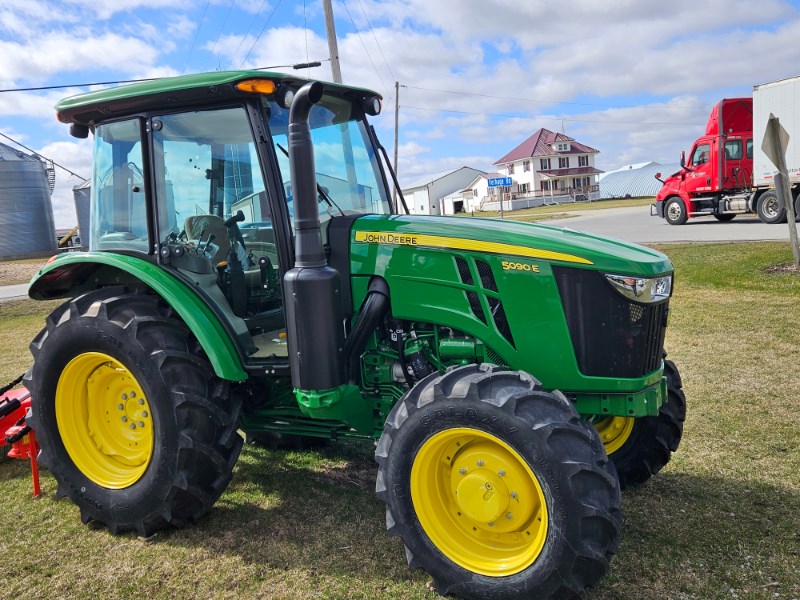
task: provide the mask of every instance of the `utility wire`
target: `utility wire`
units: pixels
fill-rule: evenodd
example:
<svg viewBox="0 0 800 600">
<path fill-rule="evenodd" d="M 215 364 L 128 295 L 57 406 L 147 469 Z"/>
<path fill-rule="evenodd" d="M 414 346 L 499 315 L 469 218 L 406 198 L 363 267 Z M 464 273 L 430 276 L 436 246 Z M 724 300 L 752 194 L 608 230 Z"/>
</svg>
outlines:
<svg viewBox="0 0 800 600">
<path fill-rule="evenodd" d="M 709 109 L 713 107 L 709 106 L 677 106 L 673 107 L 665 106 L 637 105 L 617 106 L 598 104 L 563 101 L 552 101 L 517 97 L 492 95 L 473 92 L 456 91 L 407 85 L 406 88 L 413 89 L 461 95 L 465 95 L 496 99 L 512 100 L 538 103 L 545 104 L 562 104 L 593 107 L 621 109 L 624 108 L 649 108 L 675 110 L 678 109 Z"/>
<path fill-rule="evenodd" d="M 250 48 L 242 61 L 239 66 L 240 69 L 245 62 L 246 62 L 250 54 L 255 47 L 258 42 L 265 31 L 272 18 L 280 5 L 282 0 L 278 0 L 275 5 L 267 20 Z"/>
<path fill-rule="evenodd" d="M 194 48 L 196 43 L 207 13 L 209 5 L 211 0 L 207 0 L 207 1 L 200 24 L 199 24 L 197 29 L 191 46 L 188 54 L 183 68 L 183 72 L 185 73 Z"/>
<path fill-rule="evenodd" d="M 653 125 L 690 126 L 704 125 L 697 123 L 656 122 L 634 121 L 598 120 L 575 119 L 561 117 L 531 116 L 477 112 L 463 111 L 447 109 L 410 106 L 404 104 L 402 108 L 425 111 L 442 112 L 461 114 L 489 116 L 503 118 L 532 119 L 586 123 L 609 124 Z"/>
<path fill-rule="evenodd" d="M 1 132 L 0 131 L 0 136 L 7 139 L 17 145 L 21 147 L 30 152 L 30 153 L 47 161 L 76 177 L 84 181 L 88 181 L 86 178 L 81 176 L 53 160 L 43 156 L 39 153 L 30 148 L 29 148 L 20 142 Z"/>
<path fill-rule="evenodd" d="M 358 0 L 359 5 L 369 28 L 382 56 L 383 60 L 386 65 L 393 80 L 397 80 L 384 54 L 381 46 L 375 34 L 374 29 L 371 24 L 368 18 L 365 10 L 361 1 L 362 0 Z"/>
<path fill-rule="evenodd" d="M 227 23 L 233 7 L 235 3 L 235 0 L 231 0 L 228 10 L 224 19 L 218 35 L 215 42 L 211 52 L 212 60 L 217 47 L 218 43 L 221 38 L 223 32 Z M 218 66 L 219 64 L 219 58 L 218 60 Z"/>
<path fill-rule="evenodd" d="M 75 83 L 71 84 L 47 86 L 20 88 L 14 88 L 0 89 L 0 93 L 16 92 L 37 91 L 60 89 L 64 89 L 76 87 L 87 87 L 101 85 L 108 85 L 130 83 L 152 81 L 163 78 L 158 77 L 156 78 L 148 78 L 110 81 L 83 83 Z"/>
<path fill-rule="evenodd" d="M 260 16 L 263 10 L 267 3 L 267 0 L 263 0 L 262 3 L 253 19 L 251 20 L 247 30 L 245 34 L 240 41 L 239 45 L 236 50 L 231 61 L 231 66 L 234 62 L 234 60 L 238 55 L 240 50 L 245 40 L 249 34 L 254 24 L 256 19 Z"/>
<path fill-rule="evenodd" d="M 391 96 L 391 93 L 385 84 L 367 48 L 351 14 L 348 7 L 346 2 L 343 0 L 342 3 L 346 11 L 356 33 L 361 43 L 364 48 L 365 52 L 369 59 L 382 85 L 384 90 L 387 92 L 386 96 Z"/>
</svg>

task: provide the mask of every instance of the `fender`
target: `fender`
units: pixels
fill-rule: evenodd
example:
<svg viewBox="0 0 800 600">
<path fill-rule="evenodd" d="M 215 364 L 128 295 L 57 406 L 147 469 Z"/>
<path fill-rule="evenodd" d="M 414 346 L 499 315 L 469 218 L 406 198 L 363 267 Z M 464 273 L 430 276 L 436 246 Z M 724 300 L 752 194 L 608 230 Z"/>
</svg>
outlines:
<svg viewBox="0 0 800 600">
<path fill-rule="evenodd" d="M 97 288 L 102 284 L 143 283 L 165 300 L 178 314 L 198 340 L 209 359 L 218 377 L 233 381 L 245 381 L 247 377 L 237 350 L 229 334 L 217 315 L 185 284 L 157 265 L 138 257 L 100 252 L 79 252 L 59 255 L 38 272 L 31 281 L 28 294 L 32 299 L 45 300 L 79 295 Z"/>
</svg>

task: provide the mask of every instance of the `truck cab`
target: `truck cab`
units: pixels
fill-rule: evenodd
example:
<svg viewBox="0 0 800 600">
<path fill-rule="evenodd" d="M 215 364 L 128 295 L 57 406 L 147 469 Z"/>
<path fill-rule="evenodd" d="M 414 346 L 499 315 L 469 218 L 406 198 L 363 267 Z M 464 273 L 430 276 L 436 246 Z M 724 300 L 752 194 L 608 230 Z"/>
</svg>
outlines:
<svg viewBox="0 0 800 600">
<path fill-rule="evenodd" d="M 730 221 L 736 214 L 755 212 L 754 202 L 759 198 L 751 193 L 753 164 L 752 102 L 750 98 L 724 99 L 714 107 L 709 117 L 705 134 L 694 142 L 687 161 L 684 153 L 681 159 L 681 170 L 664 179 L 662 189 L 658 192 L 653 212 L 673 225 L 684 224 L 687 219 L 702 216 L 712 216 L 721 221 Z"/>
</svg>

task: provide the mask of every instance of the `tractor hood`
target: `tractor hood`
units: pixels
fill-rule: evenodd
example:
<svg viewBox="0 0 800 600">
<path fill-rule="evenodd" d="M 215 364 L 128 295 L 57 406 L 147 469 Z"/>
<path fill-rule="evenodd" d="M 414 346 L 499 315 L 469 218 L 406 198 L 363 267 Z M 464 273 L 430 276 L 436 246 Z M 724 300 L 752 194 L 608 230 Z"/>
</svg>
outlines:
<svg viewBox="0 0 800 600">
<path fill-rule="evenodd" d="M 665 254 L 633 243 L 583 232 L 564 227 L 484 218 L 469 218 L 408 215 L 369 215 L 357 220 L 353 227 L 353 242 L 380 245 L 429 247 L 500 255 L 545 261 L 621 274 L 651 277 L 672 272 L 673 266 Z"/>
</svg>

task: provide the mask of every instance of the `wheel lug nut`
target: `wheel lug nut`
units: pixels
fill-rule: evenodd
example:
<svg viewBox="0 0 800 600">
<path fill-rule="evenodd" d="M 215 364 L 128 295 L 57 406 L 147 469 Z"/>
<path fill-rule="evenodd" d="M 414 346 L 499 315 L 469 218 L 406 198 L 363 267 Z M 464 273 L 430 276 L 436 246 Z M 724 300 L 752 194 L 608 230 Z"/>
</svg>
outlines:
<svg viewBox="0 0 800 600">
<path fill-rule="evenodd" d="M 147 417 L 148 415 L 147 411 L 141 411 L 141 417 Z"/>
<path fill-rule="evenodd" d="M 486 524 L 490 527 L 492 527 L 494 524 L 494 522 L 489 522 Z"/>
<path fill-rule="evenodd" d="M 128 421 L 128 420 L 127 416 L 122 416 L 121 419 L 122 422 L 124 423 Z"/>
<path fill-rule="evenodd" d="M 502 477 L 507 473 L 502 469 L 498 471 L 498 475 Z"/>
<path fill-rule="evenodd" d="M 128 395 L 125 393 L 123 393 L 121 397 L 122 400 L 126 400 L 128 399 Z"/>
<path fill-rule="evenodd" d="M 130 398 L 134 398 L 136 397 L 136 393 L 135 391 L 131 391 L 130 396 Z"/>
<path fill-rule="evenodd" d="M 119 405 L 118 403 L 118 410 L 124 410 L 124 404 L 120 403 Z"/>
<path fill-rule="evenodd" d="M 138 426 L 143 428 L 144 427 L 144 423 L 143 421 L 139 421 L 138 424 Z"/>
<path fill-rule="evenodd" d="M 141 398 L 138 400 L 138 404 L 140 405 L 144 405 L 145 402 L 143 398 Z"/>
<path fill-rule="evenodd" d="M 462 468 L 459 469 L 459 473 L 462 475 L 465 475 L 467 473 L 467 469 L 462 467 Z"/>
<path fill-rule="evenodd" d="M 130 429 L 133 430 L 137 429 L 136 428 L 136 425 L 133 423 L 130 424 Z"/>
<path fill-rule="evenodd" d="M 513 499 L 517 499 L 518 495 L 519 494 L 515 491 L 514 490 L 511 494 L 511 498 Z"/>
<path fill-rule="evenodd" d="M 506 519 L 509 520 L 511 520 L 513 517 L 512 513 L 507 513 L 506 515 Z"/>
<path fill-rule="evenodd" d="M 484 461 L 482 460 L 478 460 L 477 462 L 477 466 L 479 467 L 483 467 L 484 465 Z"/>
</svg>

